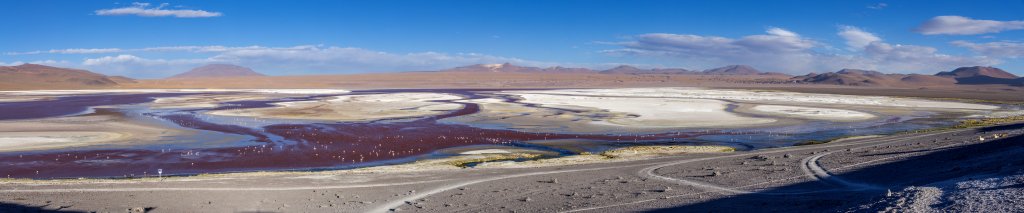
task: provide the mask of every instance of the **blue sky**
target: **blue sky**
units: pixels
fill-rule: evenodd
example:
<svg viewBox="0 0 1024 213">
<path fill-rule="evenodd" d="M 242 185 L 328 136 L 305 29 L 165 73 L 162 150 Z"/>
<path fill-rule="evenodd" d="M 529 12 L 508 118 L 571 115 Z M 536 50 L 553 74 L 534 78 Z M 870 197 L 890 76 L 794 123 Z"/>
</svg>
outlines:
<svg viewBox="0 0 1024 213">
<path fill-rule="evenodd" d="M 242 65 L 270 75 L 319 74 L 430 70 L 479 63 L 511 63 L 535 66 L 569 66 L 601 69 L 623 64 L 645 67 L 676 67 L 702 69 L 732 64 L 748 64 L 767 71 L 799 73 L 832 71 L 842 68 L 859 68 L 898 73 L 934 73 L 962 66 L 991 65 L 1024 75 L 1024 0 L 991 1 L 519 1 L 165 1 L 153 2 L 109 1 L 0 1 L 0 19 L 5 20 L 0 39 L 0 65 L 35 63 L 86 69 L 101 73 L 142 78 L 161 78 L 209 63 L 229 63 Z"/>
</svg>

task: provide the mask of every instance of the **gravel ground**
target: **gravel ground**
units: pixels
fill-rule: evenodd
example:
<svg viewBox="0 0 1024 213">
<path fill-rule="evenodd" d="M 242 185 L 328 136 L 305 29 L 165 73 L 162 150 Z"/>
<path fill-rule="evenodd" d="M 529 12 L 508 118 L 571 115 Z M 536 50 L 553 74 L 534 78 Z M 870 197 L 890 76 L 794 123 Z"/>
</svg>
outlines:
<svg viewBox="0 0 1024 213">
<path fill-rule="evenodd" d="M 473 168 L 458 170 L 406 172 L 362 172 L 340 171 L 232 174 L 160 179 L 31 181 L 7 180 L 0 182 L 0 212 L 72 211 L 93 212 L 123 212 L 127 211 L 172 212 L 372 212 L 399 211 L 430 212 L 566 212 L 679 211 L 723 212 L 746 211 L 758 212 L 775 211 L 897 211 L 1012 212 L 1021 209 L 1024 158 L 1018 158 L 1024 152 L 1023 125 L 1009 125 L 1000 127 L 971 129 L 857 139 L 826 144 L 767 149 L 746 152 L 683 154 L 641 160 L 525 168 Z M 998 140 L 992 136 L 1006 134 Z"/>
</svg>

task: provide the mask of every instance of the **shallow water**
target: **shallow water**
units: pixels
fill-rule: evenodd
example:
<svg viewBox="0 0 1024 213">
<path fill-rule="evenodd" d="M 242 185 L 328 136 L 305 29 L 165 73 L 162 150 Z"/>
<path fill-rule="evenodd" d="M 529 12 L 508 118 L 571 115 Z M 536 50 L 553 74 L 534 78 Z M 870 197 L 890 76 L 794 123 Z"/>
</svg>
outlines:
<svg viewBox="0 0 1024 213">
<path fill-rule="evenodd" d="M 42 151 L 0 153 L 0 177 L 25 178 L 128 177 L 152 176 L 157 169 L 162 169 L 166 175 L 273 170 L 309 170 L 347 168 L 405 162 L 417 159 L 442 156 L 438 151 L 447 148 L 478 145 L 503 145 L 573 154 L 567 149 L 529 143 L 535 141 L 569 139 L 602 143 L 597 146 L 588 146 L 581 149 L 644 144 L 720 144 L 745 149 L 784 146 L 807 140 L 824 140 L 853 135 L 880 134 L 945 125 L 950 123 L 927 119 L 931 114 L 922 114 L 908 117 L 879 119 L 866 122 L 842 123 L 818 121 L 791 126 L 738 129 L 682 129 L 652 133 L 632 133 L 625 131 L 609 134 L 561 132 L 528 132 L 493 126 L 440 122 L 439 120 L 476 113 L 480 110 L 477 104 L 442 101 L 464 105 L 461 109 L 434 116 L 370 122 L 333 122 L 205 115 L 207 110 L 269 107 L 276 102 L 319 99 L 330 96 L 406 92 L 435 92 L 456 94 L 470 99 L 486 97 L 477 93 L 490 90 L 367 90 L 344 94 L 318 95 L 257 101 L 228 102 L 214 109 L 153 109 L 145 106 L 155 98 L 195 94 L 170 93 L 162 94 L 98 94 L 61 97 L 54 100 L 0 103 L 0 120 L 27 119 L 75 115 L 96 106 L 119 105 L 103 113 L 119 113 L 125 118 L 181 128 L 201 130 L 202 134 L 169 139 L 162 143 L 139 143 L 135 145 L 81 147 Z M 211 140 L 224 135 L 237 136 L 238 140 L 206 143 L 196 141 Z"/>
</svg>

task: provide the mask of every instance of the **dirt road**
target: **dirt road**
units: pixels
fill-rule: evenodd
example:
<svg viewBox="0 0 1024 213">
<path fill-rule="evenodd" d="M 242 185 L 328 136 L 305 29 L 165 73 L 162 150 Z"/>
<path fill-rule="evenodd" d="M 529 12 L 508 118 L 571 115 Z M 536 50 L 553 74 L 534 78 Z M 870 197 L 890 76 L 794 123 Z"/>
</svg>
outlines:
<svg viewBox="0 0 1024 213">
<path fill-rule="evenodd" d="M 774 211 L 797 210 L 833 211 L 848 209 L 885 197 L 889 191 L 965 177 L 997 177 L 1022 171 L 1024 159 L 1013 156 L 1024 153 L 1023 125 L 1007 126 L 900 135 L 843 141 L 834 143 L 719 154 L 685 154 L 645 160 L 531 168 L 469 169 L 450 171 L 363 173 L 318 172 L 223 175 L 134 180 L 34 181 L 10 181 L 0 184 L 0 212 L 29 212 L 50 210 L 96 212 L 123 212 L 127 210 L 142 210 L 152 212 L 372 212 L 405 211 L 446 212 L 460 211 L 477 212 L 582 212 L 684 210 L 703 211 Z"/>
</svg>

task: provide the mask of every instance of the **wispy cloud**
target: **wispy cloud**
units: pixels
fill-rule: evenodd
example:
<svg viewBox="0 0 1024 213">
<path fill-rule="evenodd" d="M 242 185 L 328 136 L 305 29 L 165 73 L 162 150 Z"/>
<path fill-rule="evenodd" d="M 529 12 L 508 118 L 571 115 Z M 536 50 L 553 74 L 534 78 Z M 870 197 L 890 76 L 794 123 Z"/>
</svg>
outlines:
<svg viewBox="0 0 1024 213">
<path fill-rule="evenodd" d="M 867 8 L 876 10 L 880 10 L 885 8 L 889 6 L 887 3 L 878 3 L 876 4 L 875 4 L 867 6 Z"/>
<path fill-rule="evenodd" d="M 152 8 L 150 3 L 143 3 L 135 2 L 127 7 L 96 10 L 95 15 L 108 16 L 131 15 L 147 17 L 166 17 L 189 18 L 197 18 L 218 17 L 223 15 L 221 12 L 211 12 L 203 10 L 177 9 L 164 9 L 170 4 L 164 3 Z"/>
<path fill-rule="evenodd" d="M 933 72 L 959 66 L 982 65 L 993 65 L 1000 61 L 984 56 L 958 56 L 939 53 L 936 48 L 925 46 L 893 44 L 884 42 L 881 37 L 853 26 L 842 26 L 837 33 L 848 46 L 848 52 L 836 53 L 821 51 L 825 45 L 790 31 L 778 28 L 769 29 L 766 34 L 745 36 L 738 38 L 730 38 L 711 36 L 670 34 L 646 34 L 634 36 L 631 41 L 610 43 L 624 48 L 603 51 L 613 55 L 643 57 L 652 56 L 691 62 L 697 62 L 710 66 L 719 66 L 727 64 L 746 64 L 773 71 L 787 72 L 796 74 L 811 71 L 831 71 L 843 68 L 856 68 L 873 69 L 894 72 Z"/>
<path fill-rule="evenodd" d="M 214 46 L 171 46 L 128 49 L 118 48 L 104 48 L 117 55 L 84 58 L 80 63 L 70 63 L 61 65 L 71 67 L 91 70 L 107 74 L 124 75 L 139 77 L 161 77 L 182 72 L 200 65 L 212 63 L 227 63 L 247 66 L 259 71 L 275 74 L 310 74 L 409 71 L 435 70 L 471 64 L 492 63 L 503 63 L 507 62 L 521 65 L 546 67 L 559 65 L 566 66 L 614 66 L 606 64 L 571 64 L 534 61 L 517 58 L 475 53 L 447 53 L 435 52 L 393 53 L 359 48 L 316 45 L 304 45 L 285 47 L 245 46 Z M 159 58 L 167 52 L 183 52 L 192 53 L 193 58 Z M 63 52 L 85 54 L 89 51 L 32 51 L 41 54 L 59 54 Z"/>
<path fill-rule="evenodd" d="M 1024 21 L 1007 21 L 985 20 L 972 19 L 967 17 L 959 16 L 937 16 L 923 23 L 915 31 L 925 35 L 971 35 L 991 33 L 995 33 L 1004 31 L 1024 29 Z"/>
<path fill-rule="evenodd" d="M 976 43 L 962 40 L 960 41 L 954 41 L 950 44 L 957 46 L 966 48 L 976 53 L 989 56 L 997 57 L 1020 58 L 1024 58 L 1024 42 L 1004 41 L 981 43 Z"/>
<path fill-rule="evenodd" d="M 847 45 L 850 50 L 857 50 L 862 49 L 869 45 L 873 42 L 877 42 L 882 40 L 881 38 L 873 34 L 852 26 L 840 26 L 840 30 L 837 34 L 845 40 Z"/>
<path fill-rule="evenodd" d="M 23 55 L 46 54 L 93 54 L 110 53 L 121 52 L 125 50 L 117 48 L 94 48 L 88 49 L 76 48 L 74 49 L 56 49 L 44 51 L 15 52 L 8 52 L 4 54 L 9 55 Z"/>
</svg>

